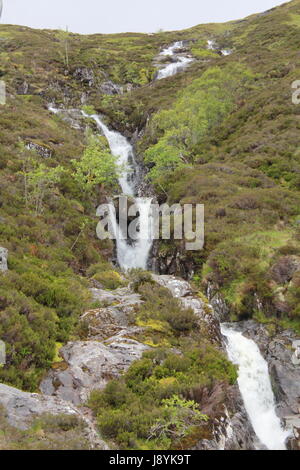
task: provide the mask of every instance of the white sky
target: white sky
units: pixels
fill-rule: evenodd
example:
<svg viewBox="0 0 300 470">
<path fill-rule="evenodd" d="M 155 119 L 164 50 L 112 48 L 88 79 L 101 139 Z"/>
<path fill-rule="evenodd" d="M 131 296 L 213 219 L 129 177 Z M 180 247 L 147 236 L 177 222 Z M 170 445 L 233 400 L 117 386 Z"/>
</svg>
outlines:
<svg viewBox="0 0 300 470">
<path fill-rule="evenodd" d="M 87 34 L 92 33 L 143 32 L 154 32 L 159 29 L 168 30 L 182 29 L 203 23 L 227 21 L 242 18 L 254 13 L 261 12 L 284 3 L 284 0 L 277 1 L 273 0 L 3 0 L 3 11 L 1 23 L 25 25 L 37 28 L 55 29 L 68 27 L 70 31 Z"/>
</svg>

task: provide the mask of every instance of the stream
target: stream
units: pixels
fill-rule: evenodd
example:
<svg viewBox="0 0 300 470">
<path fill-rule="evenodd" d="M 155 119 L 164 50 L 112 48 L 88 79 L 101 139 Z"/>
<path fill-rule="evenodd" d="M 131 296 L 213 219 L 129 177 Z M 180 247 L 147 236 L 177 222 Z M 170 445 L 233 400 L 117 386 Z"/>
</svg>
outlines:
<svg viewBox="0 0 300 470">
<path fill-rule="evenodd" d="M 221 330 L 227 341 L 226 347 L 229 359 L 238 366 L 238 383 L 245 407 L 255 432 L 261 443 L 269 450 L 286 450 L 285 441 L 289 433 L 283 429 L 275 410 L 275 401 L 270 380 L 267 363 L 262 356 L 257 345 L 251 340 L 229 326 L 222 325 Z M 136 242 L 130 244 L 116 236 L 118 262 L 123 270 L 134 268 L 141 268 L 146 269 L 148 259 L 152 244 L 151 233 L 151 198 L 136 198 L 135 201 L 138 207 L 140 215 L 140 236 Z M 132 176 L 138 171 L 133 148 L 126 138 L 114 131 L 110 131 L 97 115 L 91 116 L 107 138 L 112 154 L 119 157 L 118 164 L 125 166 L 125 170 L 119 180 L 123 193 L 127 195 L 135 196 L 135 182 Z M 116 235 L 119 232 L 115 215 L 111 214 Z"/>
<path fill-rule="evenodd" d="M 160 52 L 159 57 L 168 57 L 172 59 L 171 63 L 166 65 L 159 70 L 157 75 L 156 80 L 160 80 L 174 75 L 188 67 L 194 60 L 193 58 L 184 56 L 179 54 L 184 47 L 183 41 L 178 41 L 170 46 L 164 49 Z"/>
<path fill-rule="evenodd" d="M 238 383 L 245 407 L 255 432 L 262 444 L 269 450 L 286 450 L 285 441 L 290 432 L 284 430 L 281 426 L 280 420 L 275 411 L 275 401 L 268 370 L 268 364 L 262 356 L 256 343 L 252 340 L 247 338 L 240 332 L 235 330 L 228 324 L 221 325 L 221 331 L 226 340 L 226 346 L 229 359 L 238 366 Z"/>
<path fill-rule="evenodd" d="M 91 118 L 96 122 L 97 126 L 104 134 L 109 144 L 112 154 L 118 158 L 117 163 L 121 168 L 121 174 L 119 178 L 119 183 L 124 196 L 130 196 L 133 200 L 136 206 L 139 217 L 139 230 L 137 240 L 125 239 L 121 236 L 120 230 L 115 212 L 111 208 L 110 213 L 110 217 L 112 224 L 116 241 L 117 255 L 118 263 L 123 270 L 127 271 L 134 268 L 146 269 L 149 256 L 153 241 L 151 234 L 151 206 L 152 198 L 140 197 L 136 197 L 136 185 L 135 176 L 139 170 L 135 159 L 133 147 L 124 136 L 117 132 L 109 130 L 107 126 L 102 121 L 98 115 L 89 116 L 83 113 L 87 117 Z"/>
<path fill-rule="evenodd" d="M 275 402 L 267 365 L 254 341 L 248 339 L 227 324 L 221 327 L 222 334 L 226 339 L 226 346 L 229 359 L 238 366 L 238 383 L 245 407 L 254 430 L 261 443 L 269 450 L 286 450 L 285 441 L 289 433 L 283 429 L 275 410 Z M 118 264 L 124 272 L 134 268 L 147 269 L 149 256 L 153 242 L 151 234 L 151 198 L 137 197 L 137 176 L 139 169 L 136 161 L 133 147 L 127 139 L 119 133 L 109 129 L 98 115 L 87 115 L 83 112 L 84 116 L 94 120 L 98 128 L 105 136 L 109 144 L 112 154 L 117 157 L 117 163 L 121 168 L 121 174 L 119 178 L 119 182 L 123 195 L 129 196 L 136 205 L 139 217 L 138 221 L 139 229 L 137 240 L 128 240 L 121 236 L 115 210 L 110 210 L 110 217 L 115 235 Z M 179 41 L 161 51 L 160 56 L 170 57 L 175 60 L 160 69 L 156 79 L 160 80 L 184 70 L 194 59 L 177 54 L 183 47 L 183 42 Z M 56 115 L 60 110 L 51 105 L 48 109 Z M 215 45 L 213 41 L 208 41 L 208 49 L 214 49 Z M 222 51 L 224 56 L 231 51 Z"/>
</svg>

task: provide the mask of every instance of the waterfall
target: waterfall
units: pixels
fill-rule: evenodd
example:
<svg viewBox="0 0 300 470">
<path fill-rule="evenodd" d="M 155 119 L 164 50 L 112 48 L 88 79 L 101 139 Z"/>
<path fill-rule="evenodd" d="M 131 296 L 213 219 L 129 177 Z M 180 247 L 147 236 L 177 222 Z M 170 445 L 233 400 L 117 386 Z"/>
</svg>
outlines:
<svg viewBox="0 0 300 470">
<path fill-rule="evenodd" d="M 207 49 L 209 50 L 218 51 L 220 52 L 222 56 L 226 56 L 231 55 L 233 51 L 230 49 L 219 49 L 215 41 L 213 40 L 208 40 L 207 43 Z"/>
<path fill-rule="evenodd" d="M 160 80 L 176 74 L 180 71 L 185 69 L 193 60 L 192 58 L 176 55 L 176 51 L 183 48 L 183 41 L 179 41 L 166 48 L 162 50 L 159 56 L 164 57 L 168 57 L 175 58 L 177 60 L 163 67 L 159 70 L 157 75 L 156 80 Z"/>
<path fill-rule="evenodd" d="M 270 380 L 267 363 L 262 356 L 256 343 L 250 339 L 246 338 L 243 334 L 231 328 L 227 325 L 222 325 L 221 329 L 222 333 L 227 339 L 227 350 L 229 358 L 232 362 L 238 366 L 238 383 L 245 407 L 251 421 L 253 428 L 261 443 L 265 445 L 268 450 L 286 450 L 285 441 L 290 432 L 284 430 L 281 426 L 280 420 L 276 414 L 275 409 L 275 401 Z"/>
<path fill-rule="evenodd" d="M 152 223 L 151 198 L 134 198 L 134 202 L 136 206 L 139 216 L 139 230 L 137 240 L 124 240 L 120 233 L 115 212 L 110 211 L 110 216 L 116 240 L 118 262 L 121 268 L 126 271 L 130 269 L 137 268 L 146 269 L 150 251 L 152 246 Z M 135 197 L 135 180 L 134 176 L 137 169 L 133 148 L 126 138 L 117 132 L 109 130 L 107 126 L 103 123 L 98 115 L 89 116 L 83 113 L 87 117 L 93 118 L 98 127 L 104 134 L 109 144 L 112 154 L 118 158 L 117 163 L 121 168 L 121 175 L 119 178 L 119 183 L 122 189 L 123 195 Z"/>
</svg>

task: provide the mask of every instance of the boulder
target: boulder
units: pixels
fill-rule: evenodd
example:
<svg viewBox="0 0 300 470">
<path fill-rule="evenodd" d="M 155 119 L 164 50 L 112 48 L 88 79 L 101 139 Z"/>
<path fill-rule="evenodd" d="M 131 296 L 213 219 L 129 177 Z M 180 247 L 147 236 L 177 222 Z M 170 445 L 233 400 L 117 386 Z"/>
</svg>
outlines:
<svg viewBox="0 0 300 470">
<path fill-rule="evenodd" d="M 134 340 L 127 337 L 132 331 L 128 330 L 124 330 L 103 343 L 99 341 L 80 341 L 70 342 L 59 351 L 64 360 L 62 369 L 52 369 L 41 383 L 40 388 L 41 392 L 47 395 L 52 395 L 73 403 L 77 405 L 86 402 L 92 390 L 99 390 L 104 389 L 109 380 L 117 378 L 120 374 L 128 369 L 132 362 L 140 358 L 144 352 L 148 347 Z"/>
<path fill-rule="evenodd" d="M 44 158 L 49 158 L 51 157 L 53 153 L 51 149 L 47 146 L 33 142 L 32 143 L 31 141 L 26 144 L 26 148 L 34 151 L 39 155 Z"/>
<path fill-rule="evenodd" d="M 133 293 L 127 288 L 120 288 L 113 291 L 107 291 L 95 288 L 91 290 L 94 301 L 99 301 L 107 306 L 100 308 L 87 311 L 81 317 L 81 322 L 86 324 L 88 332 L 87 337 L 91 339 L 103 340 L 115 335 L 129 326 L 131 319 L 136 307 L 142 302 L 139 294 Z"/>
<path fill-rule="evenodd" d="M 82 410 L 80 410 L 70 403 L 67 403 L 56 397 L 45 396 L 35 393 L 28 393 L 0 383 L 0 406 L 3 407 L 6 419 L 10 425 L 21 430 L 27 430 L 35 419 L 43 415 L 69 415 L 76 416 L 85 424 L 84 431 L 84 435 L 88 440 L 92 448 L 106 450 L 108 449 L 107 445 L 99 437 L 92 422 L 87 417 Z"/>
<path fill-rule="evenodd" d="M 0 272 L 6 272 L 8 269 L 7 261 L 8 259 L 8 251 L 6 248 L 0 247 Z"/>
</svg>

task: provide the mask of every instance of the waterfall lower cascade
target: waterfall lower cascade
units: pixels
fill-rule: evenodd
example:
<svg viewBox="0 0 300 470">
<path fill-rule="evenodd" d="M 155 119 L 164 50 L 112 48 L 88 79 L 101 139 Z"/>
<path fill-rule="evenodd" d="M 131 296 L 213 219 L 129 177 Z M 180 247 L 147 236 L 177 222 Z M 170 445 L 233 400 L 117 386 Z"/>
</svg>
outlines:
<svg viewBox="0 0 300 470">
<path fill-rule="evenodd" d="M 183 56 L 177 54 L 178 51 L 184 48 L 183 41 L 179 41 L 166 48 L 162 50 L 162 52 L 158 55 L 161 57 L 170 57 L 177 60 L 163 67 L 159 70 L 157 75 L 156 80 L 160 80 L 172 76 L 185 69 L 193 60 L 192 58 Z"/>
<path fill-rule="evenodd" d="M 283 429 L 279 419 L 275 411 L 275 401 L 272 389 L 267 363 L 262 356 L 256 343 L 239 332 L 226 325 L 222 325 L 221 330 L 223 335 L 227 340 L 227 352 L 230 360 L 238 366 L 238 383 L 245 407 L 251 421 L 254 430 L 261 443 L 265 445 L 268 450 L 286 450 L 285 441 L 289 435 L 289 432 Z"/>
<path fill-rule="evenodd" d="M 115 213 L 111 210 L 110 216 L 116 239 L 118 263 L 122 269 L 126 271 L 130 269 L 137 268 L 146 269 L 150 251 L 153 243 L 151 226 L 151 206 L 152 198 L 136 197 L 134 201 L 138 210 L 139 216 L 139 232 L 137 240 L 129 242 L 121 236 Z M 117 163 L 121 168 L 121 175 L 119 178 L 119 183 L 122 189 L 123 195 L 134 197 L 136 188 L 134 179 L 135 171 L 137 167 L 132 146 L 124 136 L 117 132 L 109 130 L 107 126 L 103 123 L 98 115 L 89 116 L 83 113 L 87 117 L 94 119 L 98 127 L 104 134 L 109 144 L 112 154 L 118 158 Z"/>
</svg>

